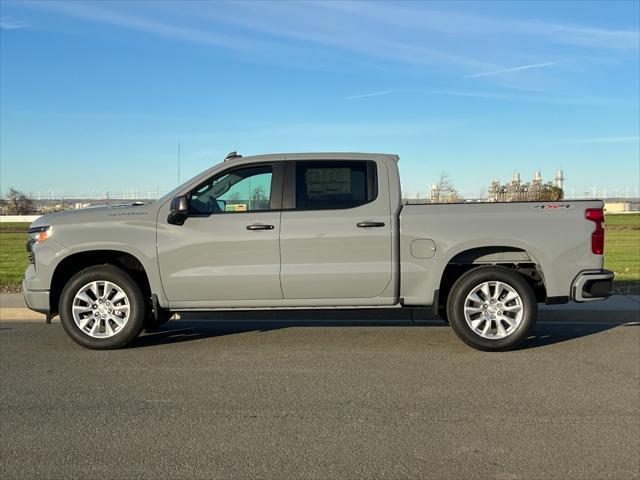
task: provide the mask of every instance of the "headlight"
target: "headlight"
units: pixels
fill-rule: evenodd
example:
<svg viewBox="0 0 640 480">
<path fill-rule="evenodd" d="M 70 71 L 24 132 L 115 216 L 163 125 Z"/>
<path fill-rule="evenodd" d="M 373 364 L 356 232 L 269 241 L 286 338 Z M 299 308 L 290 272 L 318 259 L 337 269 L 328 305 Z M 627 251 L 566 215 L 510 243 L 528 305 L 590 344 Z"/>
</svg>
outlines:
<svg viewBox="0 0 640 480">
<path fill-rule="evenodd" d="M 29 229 L 29 244 L 38 244 L 43 242 L 51 236 L 52 232 L 52 228 L 49 226 L 43 226 L 39 227 L 33 227 Z"/>
</svg>

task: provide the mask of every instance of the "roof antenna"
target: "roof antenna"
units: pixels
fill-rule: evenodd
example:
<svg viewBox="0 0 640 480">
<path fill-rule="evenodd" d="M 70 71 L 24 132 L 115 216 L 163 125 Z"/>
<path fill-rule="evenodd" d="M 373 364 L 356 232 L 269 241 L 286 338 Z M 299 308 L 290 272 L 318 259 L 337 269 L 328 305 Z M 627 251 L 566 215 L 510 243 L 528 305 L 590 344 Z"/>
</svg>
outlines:
<svg viewBox="0 0 640 480">
<path fill-rule="evenodd" d="M 236 152 L 238 151 L 233 151 L 228 153 L 224 160 L 226 161 L 234 158 L 238 158 L 243 157 Z"/>
</svg>

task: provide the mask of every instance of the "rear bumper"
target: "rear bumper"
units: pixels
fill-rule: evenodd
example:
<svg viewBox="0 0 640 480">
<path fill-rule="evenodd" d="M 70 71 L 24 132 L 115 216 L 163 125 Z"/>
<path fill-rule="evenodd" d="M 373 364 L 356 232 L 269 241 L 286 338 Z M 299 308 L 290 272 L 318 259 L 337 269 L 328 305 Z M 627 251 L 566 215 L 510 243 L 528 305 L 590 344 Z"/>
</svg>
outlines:
<svg viewBox="0 0 640 480">
<path fill-rule="evenodd" d="M 27 282 L 23 281 L 23 293 L 26 304 L 28 308 L 35 311 L 40 313 L 49 314 L 50 310 L 49 291 L 40 291 L 28 290 L 26 287 L 26 283 Z"/>
<path fill-rule="evenodd" d="M 603 300 L 609 297 L 612 293 L 612 284 L 614 277 L 614 273 L 607 270 L 597 270 L 595 271 L 585 271 L 580 273 L 573 282 L 572 293 L 573 300 L 577 302 L 585 302 Z"/>
</svg>

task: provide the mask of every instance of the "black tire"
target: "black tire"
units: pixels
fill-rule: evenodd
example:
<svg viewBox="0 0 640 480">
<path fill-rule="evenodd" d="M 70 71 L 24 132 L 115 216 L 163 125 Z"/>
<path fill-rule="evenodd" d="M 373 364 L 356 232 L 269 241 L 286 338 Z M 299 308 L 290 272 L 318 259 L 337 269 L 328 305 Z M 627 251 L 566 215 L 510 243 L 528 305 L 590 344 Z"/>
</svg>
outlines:
<svg viewBox="0 0 640 480">
<path fill-rule="evenodd" d="M 72 340 L 84 347 L 91 349 L 113 349 L 123 347 L 137 337 L 143 328 L 145 313 L 145 304 L 139 287 L 126 272 L 112 265 L 101 265 L 87 268 L 74 275 L 67 283 L 62 292 L 59 303 L 60 318 L 63 327 Z M 120 331 L 107 338 L 95 338 L 82 331 L 73 318 L 72 309 L 74 297 L 83 286 L 93 281 L 105 281 L 112 282 L 119 286 L 128 297 L 129 305 L 129 318 Z"/>
<path fill-rule="evenodd" d="M 454 284 L 448 297 L 447 310 L 450 324 L 460 339 L 468 345 L 476 349 L 486 351 L 502 351 L 514 349 L 522 343 L 530 334 L 537 320 L 537 302 L 533 289 L 522 275 L 508 268 L 496 266 L 478 267 L 463 274 Z M 474 331 L 465 318 L 464 310 L 467 297 L 476 287 L 484 282 L 491 282 L 498 281 L 509 285 L 520 296 L 523 313 L 521 321 L 510 334 L 502 338 L 489 339 L 482 336 Z M 490 325 L 496 326 L 495 320 Z"/>
</svg>

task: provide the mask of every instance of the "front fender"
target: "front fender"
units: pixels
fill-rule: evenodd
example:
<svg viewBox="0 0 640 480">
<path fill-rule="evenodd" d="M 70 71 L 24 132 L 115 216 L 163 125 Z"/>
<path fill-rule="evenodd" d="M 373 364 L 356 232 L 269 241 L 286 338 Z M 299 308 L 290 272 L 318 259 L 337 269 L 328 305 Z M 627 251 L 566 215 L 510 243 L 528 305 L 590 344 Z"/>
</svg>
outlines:
<svg viewBox="0 0 640 480">
<path fill-rule="evenodd" d="M 120 252 L 131 255 L 138 260 L 146 272 L 152 292 L 158 295 L 161 305 L 166 305 L 166 299 L 161 285 L 156 254 L 156 226 L 155 221 L 145 221 L 124 220 L 118 221 L 69 224 L 54 227 L 54 235 L 35 250 L 36 265 L 39 281 L 39 289 L 49 290 L 55 271 L 62 262 L 75 255 L 90 252 L 101 251 Z"/>
</svg>

